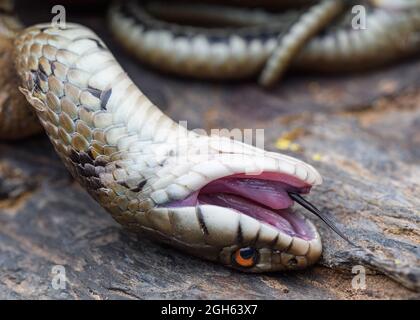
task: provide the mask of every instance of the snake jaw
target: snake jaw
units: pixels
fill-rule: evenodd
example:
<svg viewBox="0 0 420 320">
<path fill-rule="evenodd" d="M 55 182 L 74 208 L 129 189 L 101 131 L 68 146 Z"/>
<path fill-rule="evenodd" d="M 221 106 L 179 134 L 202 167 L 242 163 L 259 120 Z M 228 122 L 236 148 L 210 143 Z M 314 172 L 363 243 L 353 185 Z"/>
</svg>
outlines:
<svg viewBox="0 0 420 320">
<path fill-rule="evenodd" d="M 287 192 L 308 193 L 312 186 L 323 182 L 317 171 L 305 163 L 287 156 L 266 152 L 262 153 L 259 149 L 230 140 L 231 148 L 227 149 L 225 144 L 219 141 L 218 152 L 203 161 L 191 161 L 186 174 L 181 175 L 165 188 L 156 193 L 152 192 L 151 197 L 158 205 L 147 218 L 152 220 L 152 228 L 161 232 L 160 236 L 165 238 L 170 244 L 201 257 L 220 262 L 225 265 L 248 272 L 262 272 L 304 268 L 316 262 L 321 255 L 322 247 L 320 237 L 314 225 L 302 215 L 289 209 L 294 204 Z M 252 266 L 242 267 L 235 262 L 236 251 L 249 247 L 255 250 L 257 258 Z M 218 137 L 211 137 L 212 142 L 225 139 Z M 255 168 L 248 167 L 251 158 Z M 239 146 L 244 148 L 240 154 Z"/>
<path fill-rule="evenodd" d="M 299 269 L 303 269 L 317 262 L 322 252 L 322 245 L 320 235 L 312 222 L 296 212 L 292 213 L 302 219 L 313 232 L 313 238 L 309 240 L 302 239 L 298 237 L 292 237 L 265 223 L 232 209 L 210 205 L 201 205 L 186 207 L 158 207 L 150 211 L 148 218 L 151 223 L 150 227 L 143 230 L 151 236 L 172 246 L 199 257 L 212 261 L 219 262 L 226 266 L 246 272 L 256 273 Z M 248 268 L 237 264 L 233 257 L 238 250 L 251 247 L 258 253 L 254 264 Z M 241 230 L 242 240 L 238 236 L 238 230 Z"/>
</svg>

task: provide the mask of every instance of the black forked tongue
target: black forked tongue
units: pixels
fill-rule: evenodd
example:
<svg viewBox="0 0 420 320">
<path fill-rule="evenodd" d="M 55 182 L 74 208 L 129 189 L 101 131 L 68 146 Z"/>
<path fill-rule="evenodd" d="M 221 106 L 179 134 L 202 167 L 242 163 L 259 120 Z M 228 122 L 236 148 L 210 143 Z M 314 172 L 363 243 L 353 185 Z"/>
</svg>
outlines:
<svg viewBox="0 0 420 320">
<path fill-rule="evenodd" d="M 289 196 L 295 201 L 301 205 L 306 209 L 317 216 L 339 236 L 350 244 L 354 246 L 357 246 L 352 242 L 345 236 L 344 236 L 342 232 L 338 230 L 336 226 L 318 209 L 315 206 L 305 199 L 299 194 L 291 192 L 288 192 Z"/>
</svg>

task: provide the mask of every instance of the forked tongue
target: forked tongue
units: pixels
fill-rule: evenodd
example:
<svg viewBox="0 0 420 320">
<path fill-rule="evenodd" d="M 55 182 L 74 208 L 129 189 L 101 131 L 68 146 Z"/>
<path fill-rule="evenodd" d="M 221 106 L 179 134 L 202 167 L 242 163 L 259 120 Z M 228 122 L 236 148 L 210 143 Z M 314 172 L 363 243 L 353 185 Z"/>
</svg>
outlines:
<svg viewBox="0 0 420 320">
<path fill-rule="evenodd" d="M 339 236 L 350 244 L 354 246 L 357 246 L 352 242 L 340 231 L 337 228 L 332 221 L 328 218 L 318 209 L 312 204 L 301 196 L 301 195 L 297 193 L 289 192 L 289 196 L 295 201 L 301 205 L 306 209 L 317 216 L 319 218 Z"/>
<path fill-rule="evenodd" d="M 287 209 L 293 205 L 293 200 L 318 217 L 339 236 L 350 244 L 355 246 L 323 213 L 312 204 L 301 196 L 300 193 L 305 193 L 310 190 L 303 185 L 297 186 L 293 186 L 285 181 L 276 181 L 254 178 L 227 177 L 213 181 L 200 190 L 199 201 L 203 203 L 211 203 L 217 205 L 228 207 L 232 207 L 248 215 L 273 225 L 291 235 L 295 233 L 299 234 L 304 237 L 308 235 L 308 231 L 301 227 L 302 223 L 298 220 L 291 224 L 289 220 L 293 215 L 286 213 L 283 209 Z M 263 205 L 264 207 L 257 206 L 257 203 Z M 269 210 L 273 209 L 277 211 Z"/>
<path fill-rule="evenodd" d="M 260 174 L 262 175 L 247 178 L 242 175 L 237 175 L 226 177 L 212 181 L 200 190 L 195 192 L 185 199 L 172 202 L 169 206 L 176 207 L 197 205 L 198 204 L 210 204 L 235 209 L 247 215 L 274 226 L 292 236 L 297 235 L 305 239 L 309 239 L 313 236 L 303 220 L 296 215 L 287 210 L 293 205 L 293 200 L 318 217 L 339 236 L 350 244 L 356 247 L 334 224 L 334 223 L 312 204 L 301 196 L 302 193 L 308 193 L 311 186 L 288 176 L 268 173 Z"/>
</svg>

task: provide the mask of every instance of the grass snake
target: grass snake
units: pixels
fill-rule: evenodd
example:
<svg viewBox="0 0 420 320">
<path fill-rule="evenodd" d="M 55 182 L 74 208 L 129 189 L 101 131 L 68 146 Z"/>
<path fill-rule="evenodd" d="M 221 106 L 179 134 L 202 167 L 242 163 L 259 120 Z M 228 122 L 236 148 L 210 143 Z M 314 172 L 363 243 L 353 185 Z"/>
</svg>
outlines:
<svg viewBox="0 0 420 320">
<path fill-rule="evenodd" d="M 161 112 L 133 83 L 98 36 L 91 29 L 68 22 L 65 27 L 42 24 L 23 29 L 13 16 L 8 1 L 1 1 L 1 45 L 9 82 L 16 84 L 29 102 L 62 161 L 75 178 L 120 223 L 131 230 L 143 233 L 194 255 L 245 271 L 258 272 L 304 268 L 318 261 L 322 251 L 321 238 L 312 222 L 304 216 L 291 210 L 295 201 L 319 216 L 338 233 L 325 216 L 301 196 L 323 181 L 321 176 L 311 165 L 286 155 L 266 151 L 224 137 L 199 135 L 178 125 Z M 298 16 L 289 14 L 286 31 L 280 38 L 278 32 L 286 27 L 280 18 L 279 25 L 261 27 L 261 21 L 268 19 L 268 13 L 248 12 L 253 26 L 240 28 L 237 34 L 225 37 L 226 32 L 219 28 L 209 29 L 188 27 L 154 19 L 140 6 L 133 2 L 112 7 L 109 14 L 111 28 L 124 45 L 144 61 L 173 72 L 201 77 L 244 77 L 261 71 L 260 80 L 265 85 L 278 78 L 289 63 L 302 67 L 310 66 L 318 59 L 323 60 L 315 68 L 339 69 L 371 63 L 374 55 L 381 63 L 414 51 L 413 41 L 403 49 L 393 47 L 390 42 L 396 34 L 418 30 L 418 10 L 403 11 L 404 16 L 396 15 L 388 8 L 370 13 L 381 26 L 406 26 L 384 32 L 385 28 L 368 29 L 368 35 L 355 37 L 352 30 L 338 27 L 329 29 L 321 36 L 313 37 L 342 7 L 341 1 L 322 1 Z M 31 133 L 37 129 L 26 124 L 34 113 L 25 107 L 18 90 L 10 86 L 5 91 L 7 103 L 0 104 L 0 138 L 18 138 L 26 127 Z M 231 16 L 221 15 L 220 19 L 243 24 L 234 11 L 226 11 Z M 157 4 L 151 10 L 160 11 L 161 7 Z M 257 30 L 265 30 L 263 38 Z M 14 58 L 14 65 L 5 63 Z"/>
</svg>

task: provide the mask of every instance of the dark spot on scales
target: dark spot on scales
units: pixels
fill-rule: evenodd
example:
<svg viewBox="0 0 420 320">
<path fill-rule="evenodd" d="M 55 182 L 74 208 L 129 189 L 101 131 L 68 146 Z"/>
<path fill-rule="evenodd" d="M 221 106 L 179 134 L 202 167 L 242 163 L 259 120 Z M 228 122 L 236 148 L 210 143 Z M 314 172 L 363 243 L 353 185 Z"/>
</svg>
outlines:
<svg viewBox="0 0 420 320">
<path fill-rule="evenodd" d="M 80 152 L 79 155 L 79 160 L 81 164 L 93 164 L 94 162 L 94 160 L 88 153 L 84 152 Z"/>
<path fill-rule="evenodd" d="M 238 244 L 242 244 L 243 242 L 243 237 L 241 224 L 239 222 L 237 232 L 237 242 Z"/>
<path fill-rule="evenodd" d="M 93 41 L 98 45 L 96 46 L 100 47 L 98 48 L 105 49 L 105 46 L 97 39 L 88 37 L 85 39 Z"/>
<path fill-rule="evenodd" d="M 103 184 L 102 184 L 100 179 L 96 177 L 93 177 L 88 180 L 88 186 L 92 189 L 99 189 L 103 187 Z"/>
<path fill-rule="evenodd" d="M 201 229 L 204 234 L 205 235 L 209 235 L 209 232 L 206 225 L 205 224 L 202 212 L 200 206 L 196 206 L 196 213 L 197 219 L 199 223 Z"/>
<path fill-rule="evenodd" d="M 107 89 L 109 90 L 103 91 L 100 95 L 101 105 L 101 109 L 104 110 L 106 110 L 106 106 L 110 97 L 112 93 L 112 89 Z"/>
<path fill-rule="evenodd" d="M 278 233 L 276 236 L 270 244 L 270 245 L 273 249 L 276 244 L 277 244 L 279 236 Z"/>
<path fill-rule="evenodd" d="M 76 151 L 72 150 L 71 151 L 69 157 L 70 158 L 72 162 L 76 164 L 80 162 L 79 154 Z"/>
<path fill-rule="evenodd" d="M 34 85 L 34 90 L 39 91 L 40 91 L 40 78 L 39 80 L 38 72 L 36 71 L 31 71 L 33 81 Z"/>
<path fill-rule="evenodd" d="M 122 186 L 128 189 L 130 189 L 129 185 L 124 181 L 119 181 L 118 183 Z"/>
<path fill-rule="evenodd" d="M 94 155 L 93 157 L 92 151 L 90 148 L 87 152 L 88 157 L 93 161 L 91 162 L 92 164 L 95 160 Z"/>
<path fill-rule="evenodd" d="M 164 158 L 166 159 L 164 159 L 160 162 L 157 164 L 161 167 L 162 167 L 167 163 L 168 159 Z"/>
<path fill-rule="evenodd" d="M 94 164 L 95 166 L 100 167 L 104 167 L 109 163 L 102 158 L 97 158 L 96 160 L 95 158 Z"/>
<path fill-rule="evenodd" d="M 85 177 L 90 176 L 96 176 L 95 166 L 93 165 L 94 161 L 92 157 L 87 153 L 82 151 L 83 152 L 78 152 L 74 150 L 73 149 L 70 153 L 69 157 L 78 170 L 79 174 Z"/>
<path fill-rule="evenodd" d="M 43 81 L 46 82 L 47 82 L 48 78 L 46 74 L 40 71 L 38 71 L 37 74 L 38 78 Z"/>
<path fill-rule="evenodd" d="M 140 192 L 143 188 L 147 181 L 145 180 L 141 181 L 137 186 L 137 187 L 131 189 L 132 192 Z"/>
<path fill-rule="evenodd" d="M 86 165 L 85 163 L 83 175 L 86 177 L 91 177 L 96 176 L 96 174 L 95 167 L 91 164 L 87 163 Z"/>
<path fill-rule="evenodd" d="M 101 90 L 94 88 L 89 86 L 87 89 L 87 91 L 93 95 L 95 97 L 99 99 L 100 99 L 100 96 L 102 92 Z"/>
<path fill-rule="evenodd" d="M 86 187 L 88 192 L 96 199 L 97 195 L 95 191 L 100 189 L 104 187 L 99 176 L 100 173 L 105 171 L 105 168 L 101 166 L 97 166 L 101 161 L 94 160 L 90 150 L 87 152 L 78 152 L 74 150 L 71 150 L 69 157 L 77 173 L 76 177 L 80 184 Z M 102 160 L 101 165 L 105 166 L 106 162 Z"/>
<path fill-rule="evenodd" d="M 46 72 L 42 64 L 39 64 L 39 68 L 40 74 L 41 72 L 46 79 L 48 78 L 46 77 L 48 77 Z M 45 79 L 44 81 L 46 81 Z"/>
</svg>

